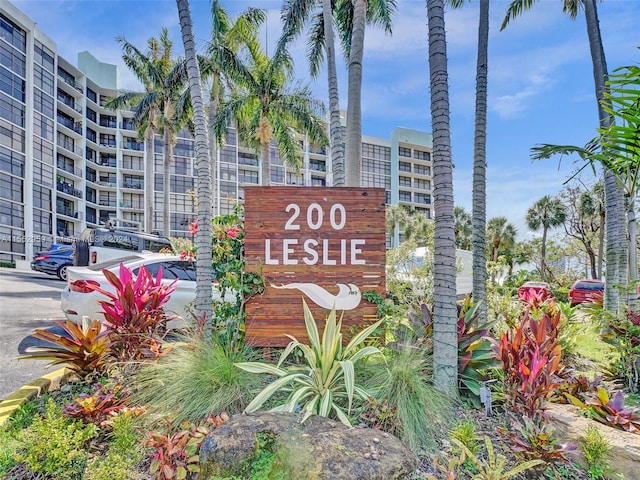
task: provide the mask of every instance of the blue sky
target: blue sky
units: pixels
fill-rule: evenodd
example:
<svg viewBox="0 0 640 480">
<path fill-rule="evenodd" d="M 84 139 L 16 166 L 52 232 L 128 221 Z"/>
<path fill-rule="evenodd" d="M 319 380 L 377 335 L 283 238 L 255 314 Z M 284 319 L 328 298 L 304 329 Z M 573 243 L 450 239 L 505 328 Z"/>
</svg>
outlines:
<svg viewBox="0 0 640 480">
<path fill-rule="evenodd" d="M 597 118 L 593 76 L 583 13 L 574 21 L 562 13 L 562 0 L 539 0 L 530 11 L 512 21 L 505 31 L 498 31 L 509 2 L 500 0 L 491 0 L 489 52 L 487 163 L 487 217 L 505 216 L 518 228 L 520 239 L 531 237 L 524 223 L 525 211 L 545 194 L 556 195 L 575 167 L 573 159 L 553 160 L 531 163 L 528 149 L 539 143 L 551 143 L 583 145 L 596 134 Z M 396 125 L 430 132 L 428 52 L 425 0 L 397 0 L 398 8 L 391 37 L 372 27 L 366 31 L 363 85 L 363 134 L 387 139 Z M 174 50 L 179 56 L 183 51 L 175 2 L 171 0 L 94 1 L 90 0 L 14 0 L 15 4 L 36 22 L 38 27 L 58 44 L 58 53 L 74 64 L 78 51 L 88 50 L 101 61 L 121 65 L 121 87 L 133 90 L 137 85 L 122 63 L 116 36 L 124 36 L 133 44 L 144 48 L 149 37 L 158 36 L 162 27 L 167 27 L 175 43 Z M 475 82 L 478 5 L 473 0 L 459 11 L 447 10 L 445 19 L 447 30 L 455 204 L 471 209 Z M 608 0 L 598 4 L 602 37 L 609 70 L 640 62 L 640 0 Z M 280 33 L 279 10 L 281 2 L 269 0 L 222 0 L 230 13 L 240 12 L 250 5 L 268 9 L 268 23 L 262 34 L 267 45 L 272 45 Z M 310 83 L 318 98 L 327 102 L 326 76 L 324 72 L 314 81 L 309 80 L 304 38 L 293 45 L 297 77 Z M 203 49 L 210 33 L 209 2 L 205 0 L 190 0 L 198 49 Z M 346 71 L 342 60 L 339 68 L 341 107 L 346 110 Z M 582 175 L 585 182 L 591 181 L 590 175 Z"/>
</svg>

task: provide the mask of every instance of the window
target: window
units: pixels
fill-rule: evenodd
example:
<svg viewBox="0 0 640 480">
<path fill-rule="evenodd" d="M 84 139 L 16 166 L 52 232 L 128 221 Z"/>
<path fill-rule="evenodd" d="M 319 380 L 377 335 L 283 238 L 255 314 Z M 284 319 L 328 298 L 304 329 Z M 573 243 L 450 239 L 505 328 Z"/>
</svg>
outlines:
<svg viewBox="0 0 640 480">
<path fill-rule="evenodd" d="M 404 187 L 410 187 L 412 186 L 412 182 L 410 177 L 399 176 L 399 186 Z"/>
<path fill-rule="evenodd" d="M 5 121 L 0 118 L 0 144 L 25 154 L 25 134 L 24 130 Z"/>
<path fill-rule="evenodd" d="M 39 136 L 50 141 L 54 141 L 54 122 L 50 119 L 37 112 L 34 111 L 33 114 L 34 133 Z"/>
<path fill-rule="evenodd" d="M 75 86 L 76 81 L 74 76 L 63 68 L 59 66 L 58 67 L 58 76 L 64 81 L 68 84 L 72 86 Z"/>
<path fill-rule="evenodd" d="M 284 169 L 281 167 L 276 167 L 272 166 L 270 174 L 272 183 L 283 184 L 284 182 Z"/>
<path fill-rule="evenodd" d="M 128 193 L 123 193 L 122 198 L 122 202 L 121 207 L 127 208 L 144 209 L 143 195 L 132 194 Z"/>
<path fill-rule="evenodd" d="M 34 89 L 34 108 L 48 117 L 53 118 L 54 110 L 54 102 L 52 97 L 37 89 Z"/>
<path fill-rule="evenodd" d="M 324 178 L 312 176 L 311 179 L 311 185 L 314 186 L 326 186 L 326 179 Z"/>
<path fill-rule="evenodd" d="M 236 166 L 235 164 L 221 163 L 219 168 L 220 170 L 220 180 L 234 181 L 237 179 Z"/>
<path fill-rule="evenodd" d="M 86 111 L 86 118 L 94 123 L 96 123 L 97 117 L 97 113 L 93 110 L 89 108 L 87 108 Z"/>
<path fill-rule="evenodd" d="M 10 71 L 0 67 L 0 91 L 4 92 L 14 98 L 22 102 L 25 102 L 25 81 Z"/>
<path fill-rule="evenodd" d="M 53 51 L 52 51 L 37 40 L 35 40 L 34 51 L 34 58 L 35 62 L 43 66 L 43 67 L 51 72 L 54 72 L 54 55 Z"/>
<path fill-rule="evenodd" d="M 58 131 L 57 136 L 57 144 L 70 151 L 75 153 L 75 143 L 74 139 Z"/>
<path fill-rule="evenodd" d="M 256 171 L 239 170 L 239 182 L 242 183 L 254 184 L 258 184 L 258 172 Z"/>
<path fill-rule="evenodd" d="M 144 189 L 144 182 L 143 177 L 133 175 L 129 175 L 125 174 L 123 176 L 123 180 L 122 187 L 127 188 Z M 138 208 L 140 207 L 135 207 Z"/>
<path fill-rule="evenodd" d="M 86 92 L 87 97 L 95 103 L 97 103 L 97 96 L 96 92 L 92 90 L 93 89 L 87 87 Z M 93 120 L 95 123 L 95 118 Z"/>
<path fill-rule="evenodd" d="M 114 116 L 101 114 L 99 118 L 99 125 L 103 127 L 113 128 L 117 128 L 117 124 L 116 117 Z"/>
<path fill-rule="evenodd" d="M 115 147 L 116 145 L 116 138 L 114 134 L 108 134 L 100 133 L 99 138 L 99 142 L 101 146 Z"/>
<path fill-rule="evenodd" d="M 309 164 L 309 168 L 312 170 L 325 172 L 326 170 L 326 162 L 321 160 L 310 159 Z"/>
<path fill-rule="evenodd" d="M 87 127 L 86 132 L 86 138 L 94 143 L 97 143 L 97 132 L 92 129 Z"/>
<path fill-rule="evenodd" d="M 401 156 L 411 158 L 411 150 L 410 148 L 402 147 L 398 147 L 398 152 L 399 156 Z"/>
<path fill-rule="evenodd" d="M 35 85 L 41 89 L 46 93 L 53 96 L 54 90 L 54 78 L 53 74 L 45 70 L 39 65 L 35 64 L 34 67 L 34 79 Z"/>
<path fill-rule="evenodd" d="M 33 209 L 33 219 L 34 231 L 37 232 L 49 234 L 52 234 L 52 213 L 37 209 Z"/>
<path fill-rule="evenodd" d="M 26 68 L 26 59 L 25 55 L 3 42 L 0 42 L 0 64 L 6 67 L 10 70 L 23 77 L 25 76 Z"/>
<path fill-rule="evenodd" d="M 411 172 L 411 163 L 407 162 L 400 161 L 399 164 L 399 171 L 404 172 Z"/>
<path fill-rule="evenodd" d="M 241 165 L 258 166 L 258 160 L 257 155 L 251 153 L 239 152 L 238 153 L 238 163 Z"/>
<path fill-rule="evenodd" d="M 419 193 L 415 193 L 414 197 L 415 201 L 415 203 L 426 204 L 431 204 L 431 196 L 428 194 Z"/>
<path fill-rule="evenodd" d="M 236 193 L 236 186 L 235 182 L 226 182 L 222 181 L 220 184 L 220 198 L 227 198 L 236 199 L 237 194 Z"/>
<path fill-rule="evenodd" d="M 431 175 L 431 168 L 427 166 L 417 165 L 418 164 L 414 165 L 414 174 L 427 175 L 427 176 Z"/>
<path fill-rule="evenodd" d="M 85 157 L 86 159 L 95 163 L 96 163 L 97 159 L 97 152 L 92 149 L 88 147 L 86 147 L 85 153 Z"/>
<path fill-rule="evenodd" d="M 24 177 L 24 167 L 25 163 L 24 156 L 18 153 L 12 151 L 5 147 L 0 146 L 0 170 L 17 176 Z"/>
<path fill-rule="evenodd" d="M 414 158 L 419 160 L 430 161 L 430 152 L 418 150 L 416 150 L 418 149 L 414 150 Z"/>
<path fill-rule="evenodd" d="M 4 198 L 18 202 L 23 203 L 23 180 L 15 177 L 9 176 L 2 176 L 0 179 L 0 198 Z"/>
<path fill-rule="evenodd" d="M 194 182 L 193 177 L 179 176 L 172 176 L 170 179 L 170 191 L 177 193 L 185 193 L 189 190 L 194 190 Z"/>
<path fill-rule="evenodd" d="M 406 202 L 411 202 L 411 192 L 400 190 L 399 193 L 399 201 Z"/>
<path fill-rule="evenodd" d="M 125 234 L 119 232 L 117 233 L 104 233 L 101 239 L 103 247 L 117 248 L 117 249 L 138 251 L 139 247 L 139 237 Z M 97 238 L 96 243 L 97 245 Z"/>
<path fill-rule="evenodd" d="M 43 209 L 51 212 L 52 206 L 52 194 L 50 189 L 38 185 L 34 185 L 33 189 L 33 193 L 34 207 Z"/>
<path fill-rule="evenodd" d="M 129 155 L 123 155 L 123 168 L 127 169 L 138 170 L 144 170 L 144 165 L 143 158 L 135 156 Z"/>
<path fill-rule="evenodd" d="M 0 37 L 8 43 L 22 52 L 26 52 L 26 32 L 19 27 L 3 15 L 0 15 Z"/>
<path fill-rule="evenodd" d="M 383 146 L 363 143 L 362 148 L 362 156 L 365 157 L 389 161 L 390 159 L 390 148 Z"/>
<path fill-rule="evenodd" d="M 418 179 L 414 179 L 414 184 L 415 188 L 426 190 L 430 190 L 431 188 L 431 184 L 429 180 Z"/>
<path fill-rule="evenodd" d="M 92 182 L 96 182 L 97 178 L 96 170 L 89 167 L 87 167 L 86 170 L 86 178 L 87 180 Z"/>
<path fill-rule="evenodd" d="M 25 128 L 25 109 L 24 105 L 14 99 L 3 94 L 0 94 L 0 117 L 5 119 L 21 127 Z"/>
<path fill-rule="evenodd" d="M 147 271 L 153 276 L 156 277 L 160 269 L 162 269 L 162 278 L 169 280 L 176 279 L 190 281 L 195 281 L 196 279 L 195 263 L 186 261 L 165 261 L 163 262 L 158 262 L 150 263 L 144 266 Z M 139 268 L 133 270 L 134 275 L 138 275 L 139 271 Z"/>
<path fill-rule="evenodd" d="M 38 137 L 33 137 L 33 158 L 40 161 L 53 166 L 54 155 L 54 151 L 53 144 L 42 139 Z"/>
<path fill-rule="evenodd" d="M 4 200 L 0 200 L 0 217 L 3 219 L 2 224 L 7 225 L 20 228 L 24 228 L 24 207 L 18 204 Z"/>
<path fill-rule="evenodd" d="M 305 186 L 304 177 L 302 174 L 287 172 L 287 185 L 292 185 Z"/>
</svg>

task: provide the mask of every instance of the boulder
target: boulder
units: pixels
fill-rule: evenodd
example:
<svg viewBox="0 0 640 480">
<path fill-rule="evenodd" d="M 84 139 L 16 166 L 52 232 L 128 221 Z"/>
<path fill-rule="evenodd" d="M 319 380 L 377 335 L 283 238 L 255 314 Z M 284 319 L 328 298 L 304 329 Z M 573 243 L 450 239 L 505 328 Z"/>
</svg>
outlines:
<svg viewBox="0 0 640 480">
<path fill-rule="evenodd" d="M 405 478 L 416 470 L 417 460 L 413 453 L 395 437 L 374 429 L 354 427 L 349 428 L 338 422 L 324 417 L 313 416 L 301 424 L 298 414 L 264 412 L 234 416 L 207 436 L 200 447 L 200 478 L 237 476 L 250 479 L 251 464 L 266 449 L 273 457 L 273 468 L 268 478 L 319 480 L 389 480 Z"/>
<path fill-rule="evenodd" d="M 554 421 L 554 425 L 559 436 L 564 441 L 571 441 L 579 444 L 585 437 L 585 433 L 590 426 L 595 426 L 598 430 L 607 440 L 611 448 L 609 452 L 608 459 L 611 466 L 617 472 L 623 474 L 626 479 L 640 478 L 640 434 L 632 433 L 617 429 L 582 416 L 578 408 L 572 405 L 556 404 L 546 404 L 545 409 L 550 419 Z"/>
</svg>

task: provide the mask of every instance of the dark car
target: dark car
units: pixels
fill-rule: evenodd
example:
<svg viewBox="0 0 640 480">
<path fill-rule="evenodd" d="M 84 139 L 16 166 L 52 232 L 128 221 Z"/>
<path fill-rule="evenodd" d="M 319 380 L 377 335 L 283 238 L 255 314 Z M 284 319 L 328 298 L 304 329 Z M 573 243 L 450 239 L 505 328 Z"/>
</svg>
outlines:
<svg viewBox="0 0 640 480">
<path fill-rule="evenodd" d="M 586 279 L 576 280 L 568 292 L 568 298 L 571 305 L 574 305 L 586 303 L 602 303 L 604 295 L 605 284 L 602 280 Z"/>
<path fill-rule="evenodd" d="M 31 265 L 31 270 L 42 272 L 51 275 L 56 275 L 60 280 L 67 281 L 67 267 L 72 266 L 73 264 L 73 247 L 68 245 L 54 250 L 49 250 L 40 252 L 35 255 Z"/>
</svg>

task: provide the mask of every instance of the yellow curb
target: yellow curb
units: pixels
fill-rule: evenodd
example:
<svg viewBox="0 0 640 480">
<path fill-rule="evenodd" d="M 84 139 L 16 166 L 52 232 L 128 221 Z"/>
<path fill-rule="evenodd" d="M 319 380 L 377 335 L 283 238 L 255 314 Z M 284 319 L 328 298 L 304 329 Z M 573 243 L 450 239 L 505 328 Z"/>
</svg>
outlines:
<svg viewBox="0 0 640 480">
<path fill-rule="evenodd" d="M 23 386 L 8 396 L 0 402 L 0 427 L 4 424 L 18 408 L 32 398 L 59 387 L 61 382 L 70 375 L 71 371 L 65 368 L 62 368 L 45 375 Z"/>
</svg>

